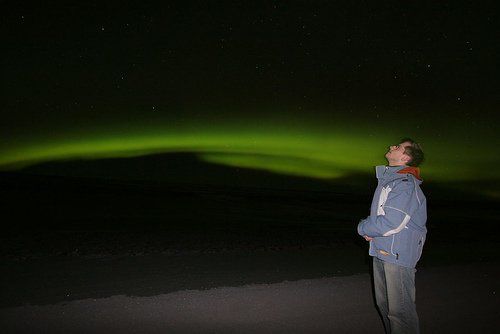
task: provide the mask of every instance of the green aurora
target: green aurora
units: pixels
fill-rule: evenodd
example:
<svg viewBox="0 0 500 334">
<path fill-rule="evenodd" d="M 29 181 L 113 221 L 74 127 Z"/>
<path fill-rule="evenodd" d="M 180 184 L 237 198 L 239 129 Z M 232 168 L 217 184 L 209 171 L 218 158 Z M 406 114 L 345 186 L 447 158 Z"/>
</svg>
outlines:
<svg viewBox="0 0 500 334">
<path fill-rule="evenodd" d="M 86 129 L 59 131 L 57 135 L 35 135 L 18 140 L 10 139 L 8 147 L 5 143 L 0 148 L 0 170 L 13 170 L 43 162 L 76 159 L 91 159 L 138 156 L 156 153 L 181 152 L 192 152 L 204 161 L 231 166 L 258 169 L 283 174 L 325 179 L 334 179 L 354 173 L 371 173 L 372 166 L 385 163 L 383 156 L 388 146 L 395 143 L 403 136 L 413 137 L 422 143 L 426 154 L 426 161 L 422 167 L 424 179 L 438 182 L 486 180 L 498 181 L 499 177 L 492 169 L 482 169 L 486 158 L 488 163 L 498 164 L 498 157 L 492 155 L 484 156 L 481 164 L 466 158 L 478 154 L 478 150 L 487 152 L 480 141 L 461 136 L 462 128 L 448 128 L 446 137 L 423 131 L 415 132 L 410 126 L 406 128 L 392 124 L 356 124 L 346 121 L 313 122 L 302 120 L 285 120 L 276 118 L 258 122 L 252 119 L 211 123 L 202 121 L 185 124 L 162 122 L 147 125 L 142 123 L 117 125 L 105 127 L 90 126 Z"/>
</svg>

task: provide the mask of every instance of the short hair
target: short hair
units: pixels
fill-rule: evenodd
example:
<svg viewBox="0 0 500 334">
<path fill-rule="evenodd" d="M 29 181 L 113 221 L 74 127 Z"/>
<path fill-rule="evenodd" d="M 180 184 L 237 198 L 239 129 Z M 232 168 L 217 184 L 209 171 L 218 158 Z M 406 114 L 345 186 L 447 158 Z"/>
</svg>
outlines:
<svg viewBox="0 0 500 334">
<path fill-rule="evenodd" d="M 400 142 L 402 143 L 407 142 L 411 143 L 410 144 L 410 145 L 405 147 L 405 154 L 409 156 L 410 157 L 410 161 L 406 162 L 408 166 L 418 167 L 424 160 L 424 154 L 420 144 L 416 142 L 410 138 L 402 138 Z"/>
</svg>

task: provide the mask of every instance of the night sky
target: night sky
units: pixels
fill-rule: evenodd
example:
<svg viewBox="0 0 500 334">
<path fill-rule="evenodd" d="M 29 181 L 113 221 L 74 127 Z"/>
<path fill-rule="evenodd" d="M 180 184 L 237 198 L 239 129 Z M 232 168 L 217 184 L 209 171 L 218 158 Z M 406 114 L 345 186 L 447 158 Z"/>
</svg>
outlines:
<svg viewBox="0 0 500 334">
<path fill-rule="evenodd" d="M 280 174 L 333 179 L 352 173 L 370 173 L 373 165 L 384 163 L 383 155 L 388 145 L 407 135 L 422 143 L 427 159 L 422 168 L 423 179 L 438 182 L 464 182 L 477 181 L 498 184 L 500 177 L 495 167 L 499 163 L 496 115 L 499 105 L 499 84 L 497 12 L 485 2 L 435 1 L 431 2 L 329 1 L 164 1 L 160 2 L 62 1 L 0 1 L 1 77 L 0 170 L 15 170 L 35 163 L 65 159 L 123 157 L 166 152 L 190 152 L 207 162 L 269 171 Z M 499 196 L 498 190 L 492 186 L 488 193 Z"/>
</svg>

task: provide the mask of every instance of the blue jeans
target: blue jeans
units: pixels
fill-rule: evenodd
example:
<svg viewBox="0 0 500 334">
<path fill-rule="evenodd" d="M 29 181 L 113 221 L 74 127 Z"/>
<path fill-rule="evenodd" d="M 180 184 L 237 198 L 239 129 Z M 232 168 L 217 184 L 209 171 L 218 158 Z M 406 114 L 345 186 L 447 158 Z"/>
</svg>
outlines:
<svg viewBox="0 0 500 334">
<path fill-rule="evenodd" d="M 373 261 L 374 286 L 376 302 L 383 321 L 386 333 L 396 334 L 403 333 L 419 333 L 419 322 L 416 310 L 415 297 L 415 269 L 401 266 L 385 262 L 375 257 L 374 256 Z"/>
</svg>

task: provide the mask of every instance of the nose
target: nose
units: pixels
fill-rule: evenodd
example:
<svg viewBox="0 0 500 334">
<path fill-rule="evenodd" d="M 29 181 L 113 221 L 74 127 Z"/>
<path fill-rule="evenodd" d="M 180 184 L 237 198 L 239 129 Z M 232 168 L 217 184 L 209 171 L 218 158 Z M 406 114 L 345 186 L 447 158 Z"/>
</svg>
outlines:
<svg viewBox="0 0 500 334">
<path fill-rule="evenodd" d="M 390 151 L 391 150 L 394 150 L 396 147 L 396 145 L 393 145 L 389 146 Z"/>
</svg>

